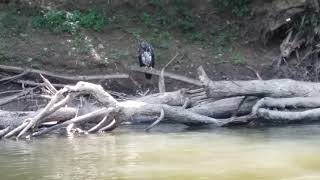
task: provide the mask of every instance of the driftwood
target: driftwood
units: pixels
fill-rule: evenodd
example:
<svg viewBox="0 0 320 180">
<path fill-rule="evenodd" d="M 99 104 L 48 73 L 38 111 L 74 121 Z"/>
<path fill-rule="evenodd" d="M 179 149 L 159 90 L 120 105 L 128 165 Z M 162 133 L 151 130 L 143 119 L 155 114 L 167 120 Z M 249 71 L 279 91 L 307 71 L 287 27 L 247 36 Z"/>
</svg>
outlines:
<svg viewBox="0 0 320 180">
<path fill-rule="evenodd" d="M 129 98 L 129 100 L 119 101 L 106 91 L 99 85 L 81 81 L 74 85 L 67 85 L 58 90 L 49 80 L 42 76 L 43 84 L 45 88 L 46 96 L 49 101 L 45 107 L 35 112 L 16 112 L 0 111 L 0 137 L 10 138 L 11 137 L 21 138 L 26 137 L 30 138 L 40 136 L 65 127 L 68 134 L 77 132 L 88 133 L 93 133 L 105 131 L 110 131 L 120 126 L 124 123 L 148 122 L 151 125 L 145 129 L 149 131 L 158 124 L 166 122 L 183 124 L 187 126 L 201 126 L 208 125 L 211 127 L 220 127 L 240 125 L 248 125 L 253 121 L 258 121 L 283 123 L 317 121 L 320 117 L 320 87 L 318 83 L 294 81 L 289 79 L 244 81 L 211 81 L 204 71 L 200 66 L 199 71 L 199 76 L 200 82 L 203 88 L 195 89 L 181 89 L 177 91 L 152 94 L 142 97 Z M 97 105 L 89 104 L 81 109 L 77 106 L 80 97 L 89 94 L 96 99 Z"/>
<path fill-rule="evenodd" d="M 268 120 L 274 121 L 275 120 L 279 122 L 305 121 L 318 121 L 320 118 L 320 97 L 304 97 L 282 98 L 273 98 L 267 97 L 269 98 L 264 98 L 259 101 L 253 106 L 252 110 L 252 114 L 256 115 L 263 118 L 263 119 Z M 270 110 L 275 108 L 279 110 Z M 293 110 L 294 112 L 290 111 L 289 110 Z"/>
<path fill-rule="evenodd" d="M 208 98 L 209 97 L 222 98 L 226 97 L 245 96 L 270 97 L 297 97 L 318 96 L 320 93 L 320 88 L 319 83 L 298 81 L 293 80 L 289 79 L 279 79 L 260 81 L 262 80 L 240 81 L 211 81 L 207 76 L 202 67 L 198 68 L 199 77 L 201 81 L 206 88 Z"/>
<path fill-rule="evenodd" d="M 34 129 L 40 125 L 50 115 L 56 113 L 61 108 L 65 106 L 73 98 L 82 94 L 91 94 L 100 102 L 103 107 L 102 108 L 90 113 L 76 117 L 48 128 L 29 134 L 29 136 L 38 136 L 66 126 L 73 123 L 80 124 L 92 121 L 94 118 L 103 116 L 106 117 L 113 111 L 113 115 L 110 118 L 109 122 L 114 124 L 114 128 L 124 121 L 131 121 L 132 118 L 137 118 L 143 116 L 153 116 L 161 114 L 160 112 L 163 112 L 160 119 L 166 119 L 178 123 L 182 123 L 188 125 L 199 125 L 210 124 L 214 126 L 224 126 L 232 120 L 228 119 L 217 119 L 190 111 L 181 107 L 172 106 L 165 104 L 153 104 L 141 101 L 129 100 L 130 101 L 119 102 L 116 100 L 99 85 L 97 85 L 85 82 L 80 82 L 73 86 L 66 86 L 65 88 L 61 89 L 54 94 L 47 106 L 38 112 L 31 115 L 26 115 L 23 121 L 20 120 L 20 125 L 15 125 L 16 128 L 7 133 L 4 137 L 10 137 L 17 134 L 17 138 L 23 137 L 30 129 Z M 100 125 L 89 132 L 99 131 L 99 128 L 108 127 L 110 130 L 109 124 L 105 124 L 103 119 L 99 124 L 104 124 L 104 127 Z"/>
<path fill-rule="evenodd" d="M 33 89 L 31 88 L 27 89 L 24 89 L 26 90 L 17 93 L 13 95 L 4 97 L 5 98 L 0 98 L 0 106 L 3 105 L 4 105 L 13 101 L 18 98 L 26 95 L 30 93 Z"/>
</svg>

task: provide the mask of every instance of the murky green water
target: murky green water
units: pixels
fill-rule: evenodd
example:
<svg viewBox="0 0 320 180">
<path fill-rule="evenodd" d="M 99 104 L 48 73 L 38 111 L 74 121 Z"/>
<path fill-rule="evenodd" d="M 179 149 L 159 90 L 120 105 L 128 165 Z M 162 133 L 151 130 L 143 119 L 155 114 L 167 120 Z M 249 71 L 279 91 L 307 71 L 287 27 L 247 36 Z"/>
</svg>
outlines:
<svg viewBox="0 0 320 180">
<path fill-rule="evenodd" d="M 135 179 L 139 180 L 162 179 L 179 179 L 183 180 L 192 179 L 229 180 L 314 180 L 320 180 L 320 125 L 305 125 L 279 128 L 255 129 L 218 129 L 169 133 L 164 132 L 146 133 L 139 130 L 127 130 L 107 135 L 94 135 L 87 137 L 81 137 L 65 138 L 53 137 L 38 139 L 31 141 L 0 141 L 0 180 L 68 179 L 80 179 L 84 180 L 95 179 Z"/>
</svg>

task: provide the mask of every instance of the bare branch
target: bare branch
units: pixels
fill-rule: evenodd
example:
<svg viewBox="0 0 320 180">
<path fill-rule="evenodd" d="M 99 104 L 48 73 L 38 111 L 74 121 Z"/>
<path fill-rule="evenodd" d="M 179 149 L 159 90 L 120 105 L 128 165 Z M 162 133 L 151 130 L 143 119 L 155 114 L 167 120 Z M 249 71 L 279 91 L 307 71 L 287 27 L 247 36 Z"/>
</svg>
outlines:
<svg viewBox="0 0 320 180">
<path fill-rule="evenodd" d="M 53 94 L 57 93 L 57 89 L 50 83 L 48 79 L 46 79 L 41 73 L 40 75 L 45 84 L 47 89 L 52 93 L 50 94 Z"/>
<path fill-rule="evenodd" d="M 93 80 L 112 79 L 120 79 L 127 78 L 130 76 L 127 74 L 116 74 L 104 75 L 86 76 L 77 76 L 63 75 L 50 72 L 46 71 L 39 70 L 35 69 L 26 69 L 18 67 L 12 66 L 0 65 L 0 69 L 4 70 L 5 71 L 18 73 L 22 73 L 26 71 L 29 73 L 34 74 L 41 74 L 50 77 L 58 79 L 74 81 L 89 81 Z"/>
<path fill-rule="evenodd" d="M 165 114 L 163 109 L 161 109 L 160 115 L 158 119 L 153 123 L 145 129 L 145 131 L 149 131 L 161 121 L 164 119 Z"/>
<path fill-rule="evenodd" d="M 105 115 L 108 110 L 108 108 L 103 108 L 98 110 L 97 110 L 93 112 L 80 116 L 76 117 L 72 119 L 48 128 L 34 133 L 30 136 L 34 137 L 42 135 L 48 133 L 52 131 L 60 128 L 65 127 L 70 124 L 75 123 L 81 123 L 86 122 L 91 120 L 89 119 L 95 119 L 93 118 Z"/>
<path fill-rule="evenodd" d="M 199 80 L 194 79 L 179 75 L 167 72 L 164 72 L 164 77 L 166 77 L 177 80 L 191 84 L 198 86 L 202 86 L 201 82 L 197 81 Z M 141 68 L 136 66 L 132 66 L 128 68 L 132 71 L 144 73 L 147 73 L 159 76 L 161 73 L 160 71 L 153 68 L 154 69 L 151 69 Z"/>
</svg>

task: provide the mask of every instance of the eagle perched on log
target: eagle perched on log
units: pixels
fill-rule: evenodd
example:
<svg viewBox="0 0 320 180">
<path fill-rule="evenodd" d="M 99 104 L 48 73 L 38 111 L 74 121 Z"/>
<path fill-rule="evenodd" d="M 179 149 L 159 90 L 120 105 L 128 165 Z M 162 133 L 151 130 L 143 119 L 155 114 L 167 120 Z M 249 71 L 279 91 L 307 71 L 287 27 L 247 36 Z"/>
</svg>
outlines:
<svg viewBox="0 0 320 180">
<path fill-rule="evenodd" d="M 154 50 L 152 46 L 148 43 L 149 42 L 143 41 L 139 43 L 139 47 L 138 54 L 140 55 L 138 55 L 140 67 L 142 67 L 153 68 L 154 66 L 155 61 Z M 152 75 L 147 73 L 145 73 L 146 80 L 147 79 L 151 79 Z"/>
</svg>

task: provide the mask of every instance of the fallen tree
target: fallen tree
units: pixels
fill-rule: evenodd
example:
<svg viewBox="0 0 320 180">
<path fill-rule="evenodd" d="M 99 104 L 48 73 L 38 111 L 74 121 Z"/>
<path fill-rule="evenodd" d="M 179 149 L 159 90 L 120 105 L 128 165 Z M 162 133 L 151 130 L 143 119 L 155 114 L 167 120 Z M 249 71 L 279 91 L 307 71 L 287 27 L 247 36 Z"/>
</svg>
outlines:
<svg viewBox="0 0 320 180">
<path fill-rule="evenodd" d="M 125 122 L 135 123 L 142 121 L 151 125 L 145 130 L 149 131 L 160 122 L 180 123 L 189 126 L 201 126 L 220 127 L 240 125 L 247 125 L 251 122 L 257 121 L 286 123 L 297 122 L 316 121 L 320 118 L 319 83 L 295 81 L 290 79 L 242 81 L 211 81 L 201 66 L 198 71 L 202 88 L 194 89 L 182 89 L 172 92 L 163 92 L 140 97 L 136 97 L 120 101 L 114 97 L 100 85 L 81 81 L 73 85 L 66 85 L 58 89 L 48 80 L 42 76 L 44 88 L 38 96 L 47 100 L 44 107 L 34 111 L 20 111 L 14 112 L 0 111 L 0 137 L 30 138 L 40 136 L 57 130 L 64 129 L 69 133 L 93 133 L 113 130 Z M 33 89 L 29 89 L 26 93 L 19 92 L 4 98 L 6 103 L 22 96 L 26 96 Z M 85 103 L 83 99 L 86 95 L 91 95 L 96 104 Z M 167 73 L 167 77 L 180 77 L 171 73 Z M 166 73 L 158 73 L 159 77 Z M 184 81 L 189 78 L 185 77 L 181 79 Z M 192 79 L 189 83 L 194 84 Z"/>
</svg>

